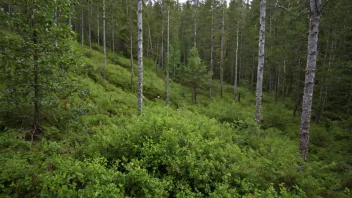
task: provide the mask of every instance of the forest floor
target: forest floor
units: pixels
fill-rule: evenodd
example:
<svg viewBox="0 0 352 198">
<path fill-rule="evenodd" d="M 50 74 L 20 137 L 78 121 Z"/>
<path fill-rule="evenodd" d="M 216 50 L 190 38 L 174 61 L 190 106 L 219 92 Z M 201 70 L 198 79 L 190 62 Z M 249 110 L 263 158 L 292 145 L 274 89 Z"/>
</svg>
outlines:
<svg viewBox="0 0 352 198">
<path fill-rule="evenodd" d="M 144 58 L 144 106 L 142 115 L 137 117 L 137 65 L 134 65 L 134 77 L 131 85 L 130 60 L 121 55 L 109 53 L 106 80 L 101 77 L 103 65 L 103 55 L 98 47 L 90 49 L 74 43 L 77 53 L 82 56 L 82 67 L 69 69 L 69 79 L 78 88 L 70 96 L 61 99 L 59 108 L 43 110 L 42 132 L 37 135 L 33 145 L 27 139 L 27 132 L 18 127 L 18 123 L 30 123 L 30 119 L 20 118 L 13 114 L 10 120 L 3 119 L 1 123 L 0 144 L 0 197 L 41 197 L 346 197 L 351 196 L 352 180 L 351 131 L 352 118 L 337 120 L 324 119 L 319 125 L 312 123 L 311 130 L 309 162 L 303 162 L 300 157 L 298 148 L 299 126 L 300 116 L 293 117 L 293 101 L 288 97 L 283 101 L 274 102 L 274 94 L 264 93 L 262 123 L 260 129 L 254 122 L 255 92 L 244 87 L 239 87 L 240 101 L 234 101 L 232 85 L 224 85 L 224 97 L 220 98 L 219 82 L 214 80 L 213 97 L 209 99 L 207 86 L 200 90 L 197 104 L 193 104 L 191 88 L 174 81 L 170 82 L 170 106 L 165 106 L 165 89 L 163 72 L 155 69 L 154 62 Z M 19 110 L 18 115 L 31 111 L 25 108 Z"/>
</svg>

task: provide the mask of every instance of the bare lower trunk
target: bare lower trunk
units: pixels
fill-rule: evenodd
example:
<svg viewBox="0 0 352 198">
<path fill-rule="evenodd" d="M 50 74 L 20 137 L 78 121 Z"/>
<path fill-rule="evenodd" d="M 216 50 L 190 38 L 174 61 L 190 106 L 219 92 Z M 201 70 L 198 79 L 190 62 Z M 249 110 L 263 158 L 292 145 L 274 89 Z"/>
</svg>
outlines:
<svg viewBox="0 0 352 198">
<path fill-rule="evenodd" d="M 251 80 L 250 86 L 250 90 L 252 90 L 254 86 L 253 87 L 254 82 L 254 78 L 255 68 L 255 53 L 253 53 L 252 64 Z"/>
<path fill-rule="evenodd" d="M 113 54 L 115 51 L 115 32 L 114 34 L 115 27 L 114 20 L 113 16 L 114 16 L 112 11 L 112 7 L 110 10 L 111 14 L 111 25 L 112 23 L 111 28 L 112 28 L 111 32 L 112 44 L 111 42 L 112 49 Z"/>
<path fill-rule="evenodd" d="M 351 109 L 351 105 L 352 93 L 351 93 L 349 97 L 347 108 L 347 114 L 350 114 Z"/>
<path fill-rule="evenodd" d="M 70 6 L 69 15 L 68 22 L 70 27 L 72 28 L 72 15 L 71 17 L 72 13 L 72 6 Z"/>
<path fill-rule="evenodd" d="M 161 42 L 161 67 L 164 68 L 164 14 L 162 11 L 162 27 Z"/>
<path fill-rule="evenodd" d="M 300 72 L 301 59 L 299 57 L 298 65 L 296 81 L 296 94 L 295 105 L 293 113 L 293 116 L 296 116 L 296 113 L 298 109 L 298 107 L 300 103 L 300 74 L 301 70 Z"/>
<path fill-rule="evenodd" d="M 84 45 L 84 12 L 82 7 L 81 12 L 81 45 Z"/>
<path fill-rule="evenodd" d="M 238 42 L 239 34 L 239 21 L 237 24 L 237 36 L 235 37 L 237 37 L 236 41 L 237 39 L 236 46 L 236 53 L 235 64 L 234 79 L 234 99 L 236 99 L 237 88 L 237 84 L 238 68 L 238 54 L 239 40 Z"/>
<path fill-rule="evenodd" d="M 225 12 L 225 2 L 223 2 L 222 17 L 222 21 L 221 38 L 221 44 L 220 61 L 220 93 L 221 99 L 223 96 L 223 73 L 224 57 L 224 40 L 225 34 L 224 30 L 225 22 L 224 18 Z"/>
<path fill-rule="evenodd" d="M 100 28 L 99 13 L 99 7 L 97 10 L 97 41 L 99 47 L 100 45 Z"/>
<path fill-rule="evenodd" d="M 321 87 L 319 100 L 319 104 L 315 119 L 315 123 L 317 124 L 320 122 L 321 116 L 323 113 L 326 103 L 328 93 L 327 78 L 326 76 L 325 76 Z M 327 67 L 327 73 L 328 75 L 330 71 L 331 61 L 333 61 L 334 57 L 332 56 L 334 47 L 334 43 L 333 41 L 331 45 L 329 59 Z M 327 57 L 327 52 L 326 52 L 324 56 L 324 61 L 323 65 L 324 67 Z M 328 51 L 329 45 L 329 41 L 328 39 L 327 45 L 327 49 L 326 51 Z"/>
<path fill-rule="evenodd" d="M 197 19 L 198 11 L 199 0 L 195 0 L 196 5 L 195 6 L 195 12 L 194 21 L 195 19 L 194 24 L 194 47 L 198 46 L 197 45 L 197 28 L 198 24 L 196 23 L 198 23 Z"/>
<path fill-rule="evenodd" d="M 256 92 L 256 106 L 255 119 L 257 124 L 260 124 L 261 111 L 262 95 L 263 72 L 264 66 L 264 60 L 265 56 L 264 52 L 265 46 L 265 27 L 266 7 L 266 0 L 261 0 L 260 3 L 260 23 L 259 42 L 258 63 L 257 79 Z"/>
<path fill-rule="evenodd" d="M 304 94 L 303 96 L 302 111 L 300 127 L 300 137 L 299 141 L 300 145 L 299 146 L 302 158 L 307 162 L 308 156 L 309 134 L 312 103 L 313 95 L 314 83 L 316 66 L 318 37 L 319 31 L 320 14 L 321 0 L 310 0 L 310 21 L 309 30 L 308 45 L 307 64 L 305 80 Z"/>
<path fill-rule="evenodd" d="M 283 77 L 282 88 L 282 99 L 284 102 L 285 98 L 285 88 L 286 74 L 286 62 L 284 59 Z"/>
<path fill-rule="evenodd" d="M 167 24 L 167 58 L 166 75 L 166 95 L 165 102 L 167 106 L 169 103 L 169 67 L 170 61 L 169 63 L 170 51 L 170 35 L 169 28 L 170 30 L 169 25 L 169 15 L 170 7 L 169 7 L 167 12 L 168 16 L 167 21 L 168 19 Z"/>
<path fill-rule="evenodd" d="M 212 15 L 211 24 L 211 40 L 210 57 L 210 70 L 211 74 L 209 78 L 209 96 L 211 99 L 212 95 L 212 87 L 213 71 L 213 57 L 214 43 L 213 45 L 214 39 L 213 40 L 214 24 L 213 25 L 214 18 L 214 12 L 213 8 L 214 4 L 214 0 L 213 0 L 211 8 Z"/>
<path fill-rule="evenodd" d="M 87 3 L 89 4 L 88 7 L 88 33 L 89 47 L 91 48 L 92 46 L 91 35 L 92 19 L 92 0 L 91 0 Z"/>
<path fill-rule="evenodd" d="M 197 104 L 197 93 L 196 86 L 192 85 L 192 102 L 194 102 L 194 104 Z"/>
<path fill-rule="evenodd" d="M 103 76 L 104 80 L 106 77 L 106 24 L 105 9 L 105 0 L 103 0 L 103 42 L 104 48 L 103 46 L 104 50 L 104 61 Z"/>
<path fill-rule="evenodd" d="M 278 99 L 279 95 L 278 97 L 280 85 L 280 68 L 278 64 L 277 65 L 277 72 L 276 76 L 277 78 L 275 90 L 275 104 L 277 103 Z"/>
<path fill-rule="evenodd" d="M 142 112 L 143 102 L 143 27 L 142 8 L 142 0 L 138 0 L 138 114 L 139 116 Z"/>
<path fill-rule="evenodd" d="M 126 0 L 126 4 L 128 19 L 129 27 L 130 47 L 130 67 L 131 77 L 130 81 L 131 85 L 131 89 L 133 90 L 133 84 L 134 72 L 133 53 L 133 40 L 132 27 L 132 23 L 131 16 L 129 8 L 129 6 L 131 5 L 127 4 L 127 0 Z"/>
<path fill-rule="evenodd" d="M 149 42 L 150 50 L 152 55 L 150 56 L 153 56 L 153 47 L 151 35 L 151 31 L 149 21 L 148 22 L 148 32 Z"/>
<path fill-rule="evenodd" d="M 39 103 L 40 99 L 39 95 L 39 91 L 38 76 L 39 72 L 38 63 L 39 57 L 37 53 L 37 50 L 34 50 L 33 60 L 34 62 L 33 73 L 34 79 L 33 77 L 34 96 L 34 102 L 33 100 L 34 108 L 34 114 L 33 125 L 33 129 L 31 137 L 31 142 L 33 142 L 35 134 L 39 131 L 40 121 L 40 107 Z M 33 41 L 34 45 L 37 45 L 38 43 L 37 38 L 37 34 L 36 29 L 33 33 Z"/>
</svg>

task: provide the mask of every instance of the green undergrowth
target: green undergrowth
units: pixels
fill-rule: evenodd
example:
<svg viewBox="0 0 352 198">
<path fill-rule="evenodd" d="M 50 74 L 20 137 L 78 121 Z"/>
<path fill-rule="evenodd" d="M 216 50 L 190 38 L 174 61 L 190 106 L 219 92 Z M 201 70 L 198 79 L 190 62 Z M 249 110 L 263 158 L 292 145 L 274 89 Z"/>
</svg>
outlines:
<svg viewBox="0 0 352 198">
<path fill-rule="evenodd" d="M 264 95 L 262 127 L 258 127 L 253 120 L 255 99 L 254 93 L 242 87 L 238 90 L 241 97 L 239 102 L 233 100 L 231 85 L 225 85 L 223 99 L 218 94 L 220 89 L 218 82 L 214 80 L 213 97 L 208 99 L 208 91 L 204 88 L 199 96 L 197 104 L 193 104 L 191 90 L 172 80 L 170 84 L 170 105 L 166 106 L 164 100 L 164 78 L 162 72 L 156 73 L 154 63 L 146 59 L 144 74 L 144 108 L 141 116 L 137 116 L 136 77 L 137 66 L 134 64 L 134 78 L 131 86 L 130 63 L 128 58 L 109 52 L 106 79 L 102 79 L 103 65 L 103 57 L 100 52 L 82 47 L 74 42 L 73 46 L 81 57 L 84 64 L 78 68 L 71 68 L 68 76 L 77 88 L 71 95 L 61 99 L 57 109 L 46 111 L 47 120 L 43 122 L 43 132 L 37 136 L 33 144 L 26 140 L 27 132 L 21 128 L 3 124 L 3 128 L 0 134 L 0 197 L 178 197 L 347 197 L 352 195 L 349 189 L 352 185 L 351 158 L 351 120 L 326 122 L 320 125 L 312 125 L 311 134 L 310 162 L 306 163 L 299 158 L 298 145 L 299 118 L 292 116 L 292 112 L 281 101 L 275 105 L 270 94 Z"/>
</svg>

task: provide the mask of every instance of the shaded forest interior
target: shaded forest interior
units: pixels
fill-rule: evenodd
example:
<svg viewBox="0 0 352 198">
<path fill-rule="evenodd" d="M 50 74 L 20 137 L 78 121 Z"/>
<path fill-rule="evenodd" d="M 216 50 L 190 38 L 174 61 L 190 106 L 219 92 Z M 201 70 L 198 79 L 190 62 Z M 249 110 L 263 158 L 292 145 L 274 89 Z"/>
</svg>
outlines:
<svg viewBox="0 0 352 198">
<path fill-rule="evenodd" d="M 189 0 L 184 3 L 173 0 L 49 0 L 1 0 L 0 5 L 0 163 L 0 197 L 352 197 L 352 14 L 352 4 L 347 0 L 230 0 Z"/>
</svg>

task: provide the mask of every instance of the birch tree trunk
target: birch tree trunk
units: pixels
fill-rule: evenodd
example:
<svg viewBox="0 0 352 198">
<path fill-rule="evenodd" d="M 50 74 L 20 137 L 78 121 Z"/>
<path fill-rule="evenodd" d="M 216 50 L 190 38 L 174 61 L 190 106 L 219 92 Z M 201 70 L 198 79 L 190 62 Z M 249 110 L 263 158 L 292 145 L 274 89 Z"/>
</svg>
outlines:
<svg viewBox="0 0 352 198">
<path fill-rule="evenodd" d="M 299 146 L 302 158 L 307 162 L 308 154 L 309 137 L 310 123 L 312 103 L 314 84 L 316 64 L 317 54 L 319 28 L 321 0 L 309 0 L 310 12 L 310 19 L 309 30 L 308 45 L 307 64 L 305 80 L 304 94 L 303 96 L 302 111 L 300 127 L 300 133 Z"/>
<path fill-rule="evenodd" d="M 224 20 L 225 10 L 225 0 L 223 0 L 222 18 L 222 22 L 221 37 L 221 44 L 220 49 L 221 47 L 220 58 L 220 93 L 221 99 L 223 96 L 223 72 L 224 56 L 224 28 L 225 24 Z"/>
<path fill-rule="evenodd" d="M 142 8 L 142 0 L 138 0 L 138 114 L 139 116 L 142 112 L 143 102 L 143 27 Z"/>
<path fill-rule="evenodd" d="M 236 38 L 236 52 L 235 65 L 234 80 L 234 98 L 236 101 L 237 88 L 237 84 L 238 68 L 238 56 L 239 40 L 238 42 L 239 34 L 239 22 L 237 22 L 237 31 L 236 35 L 237 33 Z"/>
<path fill-rule="evenodd" d="M 106 24 L 105 9 L 105 0 L 103 0 L 103 44 L 104 48 L 103 46 L 104 50 L 104 64 L 103 77 L 105 80 L 106 76 Z"/>
<path fill-rule="evenodd" d="M 257 79 L 256 92 L 256 105 L 255 120 L 257 124 L 260 124 L 261 109 L 262 97 L 262 91 L 264 62 L 265 54 L 264 55 L 265 43 L 265 28 L 266 8 L 266 0 L 261 0 L 260 3 L 260 23 L 259 42 L 258 63 Z"/>
</svg>

